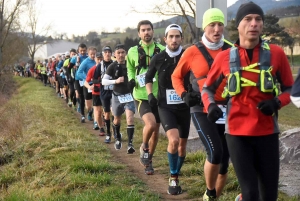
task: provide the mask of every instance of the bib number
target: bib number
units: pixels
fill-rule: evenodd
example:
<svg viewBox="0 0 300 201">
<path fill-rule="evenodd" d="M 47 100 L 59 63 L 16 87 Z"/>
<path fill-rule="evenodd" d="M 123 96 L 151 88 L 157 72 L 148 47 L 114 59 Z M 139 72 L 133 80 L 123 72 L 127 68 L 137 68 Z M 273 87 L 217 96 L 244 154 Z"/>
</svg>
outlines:
<svg viewBox="0 0 300 201">
<path fill-rule="evenodd" d="M 146 73 L 142 73 L 144 74 L 137 75 L 136 78 L 138 82 L 140 87 L 145 87 L 145 77 Z M 153 78 L 153 82 L 157 81 L 155 80 L 157 79 Z"/>
<path fill-rule="evenodd" d="M 133 98 L 131 94 L 130 93 L 126 94 L 117 96 L 120 103 L 125 103 L 134 101 L 133 100 Z"/>
<path fill-rule="evenodd" d="M 180 104 L 185 102 L 179 97 L 174 89 L 167 89 L 166 92 L 166 98 L 167 104 Z"/>
<path fill-rule="evenodd" d="M 80 81 L 79 79 L 79 83 L 81 87 L 84 85 L 84 81 Z"/>
<path fill-rule="evenodd" d="M 104 90 L 113 90 L 113 86 L 115 85 L 105 85 L 104 88 Z"/>
<path fill-rule="evenodd" d="M 225 107 L 222 105 L 218 105 L 220 109 L 221 109 L 223 113 L 223 117 L 219 118 L 216 122 L 216 124 L 225 124 L 226 114 L 226 107 Z"/>
</svg>

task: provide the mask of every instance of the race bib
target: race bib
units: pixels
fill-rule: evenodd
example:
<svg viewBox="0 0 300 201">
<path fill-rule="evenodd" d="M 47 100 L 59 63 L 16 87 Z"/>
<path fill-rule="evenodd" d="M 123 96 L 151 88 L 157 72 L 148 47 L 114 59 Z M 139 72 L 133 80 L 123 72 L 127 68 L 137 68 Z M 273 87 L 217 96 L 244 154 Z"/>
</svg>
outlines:
<svg viewBox="0 0 300 201">
<path fill-rule="evenodd" d="M 80 81 L 79 79 L 79 83 L 81 87 L 84 85 L 84 81 Z"/>
<path fill-rule="evenodd" d="M 219 118 L 216 122 L 216 124 L 225 124 L 226 114 L 226 107 L 225 107 L 222 105 L 218 105 L 219 107 L 223 112 L 223 117 Z"/>
<path fill-rule="evenodd" d="M 167 89 L 166 92 L 166 98 L 167 104 L 180 104 L 185 102 L 179 97 L 174 89 Z"/>
<path fill-rule="evenodd" d="M 137 75 L 136 78 L 138 82 L 140 87 L 145 87 L 145 77 L 146 73 L 142 73 L 144 74 Z M 153 82 L 157 81 L 155 80 L 157 79 L 153 78 Z"/>
<path fill-rule="evenodd" d="M 133 101 L 133 97 L 132 97 L 131 93 L 126 94 L 117 96 L 120 103 L 124 103 L 131 102 Z"/>
<path fill-rule="evenodd" d="M 105 85 L 104 88 L 104 90 L 113 90 L 113 86 L 115 85 Z"/>
<path fill-rule="evenodd" d="M 92 93 L 92 90 L 88 89 L 88 93 Z"/>
</svg>

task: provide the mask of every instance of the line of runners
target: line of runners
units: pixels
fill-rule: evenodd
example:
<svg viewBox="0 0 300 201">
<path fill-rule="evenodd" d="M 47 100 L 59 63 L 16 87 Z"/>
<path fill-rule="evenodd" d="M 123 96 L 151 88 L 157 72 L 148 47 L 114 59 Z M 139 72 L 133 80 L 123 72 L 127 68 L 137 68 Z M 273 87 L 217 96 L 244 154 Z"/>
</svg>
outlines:
<svg viewBox="0 0 300 201">
<path fill-rule="evenodd" d="M 174 195 L 182 193 L 178 178 L 185 159 L 191 119 L 207 152 L 207 157 L 204 167 L 205 180 L 207 188 L 203 196 L 204 201 L 218 200 L 226 183 L 229 160 L 230 155 L 241 189 L 241 194 L 236 197 L 235 201 L 276 201 L 278 193 L 279 164 L 278 125 L 278 110 L 290 102 L 290 92 L 293 82 L 291 71 L 287 58 L 281 48 L 263 41 L 260 37 L 264 22 L 264 13 L 258 5 L 248 2 L 240 6 L 235 19 L 239 37 L 234 45 L 223 38 L 224 23 L 224 14 L 217 8 L 208 9 L 203 16 L 203 26 L 204 33 L 201 40 L 185 50 L 181 46 L 183 35 L 181 27 L 176 24 L 169 25 L 165 31 L 165 47 L 153 41 L 153 24 L 147 20 L 140 21 L 137 27 L 138 35 L 141 39 L 138 45 L 130 48 L 127 53 L 123 44 L 119 44 L 113 49 L 108 46 L 103 47 L 102 52 L 97 52 L 96 48 L 80 44 L 77 50 L 73 49 L 65 53 L 65 60 L 60 55 L 50 59 L 48 64 L 40 66 L 41 75 L 48 75 L 50 86 L 55 86 L 58 96 L 65 98 L 66 102 L 81 114 L 80 122 L 85 123 L 85 107 L 87 111 L 87 119 L 94 122 L 93 128 L 100 131 L 99 135 L 105 136 L 104 143 L 110 143 L 114 134 L 114 148 L 119 151 L 122 147 L 122 136 L 120 132 L 122 114 L 125 113 L 128 139 L 127 146 L 127 154 L 136 152 L 133 145 L 134 129 L 134 112 L 138 112 L 144 123 L 142 134 L 142 143 L 140 147 L 140 163 L 145 167 L 145 174 L 150 175 L 154 173 L 153 162 L 155 150 L 158 141 L 160 124 L 162 126 L 169 140 L 167 151 L 170 170 L 168 193 Z M 42 76 L 46 87 L 48 76 Z M 112 61 L 113 50 L 116 60 Z"/>
</svg>

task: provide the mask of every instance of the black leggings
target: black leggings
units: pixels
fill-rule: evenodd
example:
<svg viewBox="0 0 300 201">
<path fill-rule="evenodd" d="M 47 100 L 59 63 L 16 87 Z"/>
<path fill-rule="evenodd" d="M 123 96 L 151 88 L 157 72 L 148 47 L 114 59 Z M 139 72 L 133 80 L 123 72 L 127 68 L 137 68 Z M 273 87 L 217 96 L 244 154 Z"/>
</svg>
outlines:
<svg viewBox="0 0 300 201">
<path fill-rule="evenodd" d="M 228 146 L 230 155 L 241 189 L 243 201 L 276 201 L 278 193 L 279 167 L 279 142 L 278 135 L 276 134 L 255 137 L 241 136 L 234 136 L 226 133 L 226 139 Z"/>
<path fill-rule="evenodd" d="M 77 91 L 79 96 L 80 102 L 80 107 L 81 115 L 84 116 L 85 116 L 85 100 L 83 92 L 83 86 L 81 87 L 78 80 L 75 80 L 75 88 Z"/>
<path fill-rule="evenodd" d="M 215 164 L 220 164 L 220 169 L 219 174 L 226 174 L 228 170 L 229 162 L 229 155 L 227 145 L 225 138 L 225 125 L 223 124 L 219 124 L 211 123 L 207 118 L 207 114 L 205 113 L 200 112 L 196 112 L 191 114 L 192 120 L 195 127 L 202 142 L 205 147 L 207 154 L 207 159 L 210 163 Z"/>
<path fill-rule="evenodd" d="M 75 107 L 76 104 L 76 99 L 75 90 L 74 83 L 72 82 L 68 84 L 69 88 L 70 99 Z"/>
</svg>

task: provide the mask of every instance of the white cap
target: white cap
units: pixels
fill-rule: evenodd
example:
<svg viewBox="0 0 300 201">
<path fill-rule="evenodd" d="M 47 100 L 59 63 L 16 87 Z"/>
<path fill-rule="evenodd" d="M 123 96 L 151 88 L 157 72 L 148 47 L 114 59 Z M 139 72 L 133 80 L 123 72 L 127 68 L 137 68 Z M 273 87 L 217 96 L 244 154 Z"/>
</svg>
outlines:
<svg viewBox="0 0 300 201">
<path fill-rule="evenodd" d="M 66 53 L 65 51 L 65 56 L 70 56 L 70 52 L 68 50 Z"/>
<path fill-rule="evenodd" d="M 182 32 L 182 30 L 180 26 L 176 24 L 171 24 L 166 28 L 165 32 L 165 36 L 167 34 L 169 30 L 178 30 L 181 34 Z"/>
</svg>

